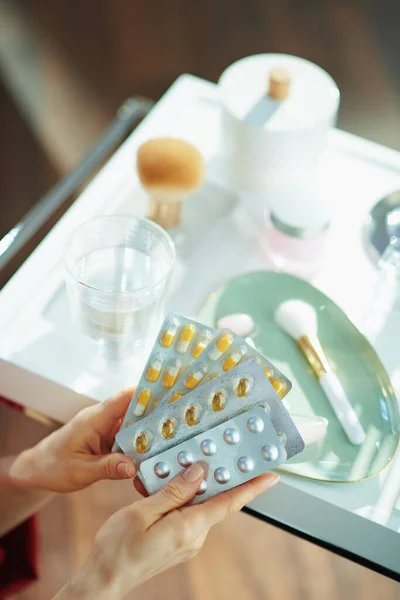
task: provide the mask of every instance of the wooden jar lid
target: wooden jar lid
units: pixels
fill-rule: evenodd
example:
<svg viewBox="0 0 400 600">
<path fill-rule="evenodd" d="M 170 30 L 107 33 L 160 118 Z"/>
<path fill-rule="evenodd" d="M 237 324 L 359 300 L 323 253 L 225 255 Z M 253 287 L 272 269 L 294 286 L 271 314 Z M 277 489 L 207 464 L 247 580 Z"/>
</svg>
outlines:
<svg viewBox="0 0 400 600">
<path fill-rule="evenodd" d="M 289 94 L 292 79 L 290 73 L 286 68 L 282 67 L 277 67 L 272 69 L 269 74 L 269 84 L 268 95 L 272 98 L 278 100 L 283 100 L 287 98 Z"/>
</svg>

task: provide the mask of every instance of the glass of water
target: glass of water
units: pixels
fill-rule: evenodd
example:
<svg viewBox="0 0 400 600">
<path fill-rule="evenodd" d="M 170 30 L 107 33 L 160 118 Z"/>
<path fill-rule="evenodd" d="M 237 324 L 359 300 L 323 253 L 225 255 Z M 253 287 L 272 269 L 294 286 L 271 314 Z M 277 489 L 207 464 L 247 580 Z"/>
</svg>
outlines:
<svg viewBox="0 0 400 600">
<path fill-rule="evenodd" d="M 73 232 L 67 241 L 64 254 L 67 286 L 73 319 L 86 334 L 99 343 L 105 360 L 119 361 L 131 358 L 139 351 L 144 354 L 152 341 L 163 315 L 169 280 L 175 258 L 175 247 L 169 235 L 161 227 L 146 219 L 139 219 L 124 215 L 109 215 L 98 217 L 84 223 Z"/>
</svg>

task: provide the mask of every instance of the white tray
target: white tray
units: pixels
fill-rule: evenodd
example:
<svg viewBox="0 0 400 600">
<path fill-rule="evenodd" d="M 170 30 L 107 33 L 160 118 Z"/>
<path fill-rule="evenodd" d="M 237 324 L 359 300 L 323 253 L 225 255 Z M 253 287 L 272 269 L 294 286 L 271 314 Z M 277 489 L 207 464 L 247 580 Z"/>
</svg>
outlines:
<svg viewBox="0 0 400 600">
<path fill-rule="evenodd" d="M 207 183 L 210 193 L 232 202 L 236 199 L 225 189 L 218 159 L 220 144 L 220 112 L 216 85 L 185 74 L 178 79 L 137 130 L 131 135 L 0 293 L 0 375 L 2 395 L 60 421 L 65 421 L 83 406 L 106 397 L 128 383 L 134 383 L 140 371 L 140 363 L 135 373 L 93 373 L 88 371 L 91 351 L 90 343 L 77 338 L 70 324 L 60 257 L 66 237 L 78 224 L 97 214 L 121 212 L 142 216 L 146 214 L 146 198 L 138 186 L 134 169 L 135 151 L 144 140 L 155 135 L 170 135 L 182 137 L 196 144 L 207 160 Z M 387 508 L 390 504 L 390 480 L 400 477 L 400 459 L 396 458 L 390 466 L 373 479 L 357 484 L 324 484 L 284 475 L 281 484 L 251 505 L 252 509 L 315 539 L 353 554 L 353 559 L 366 561 L 399 577 L 400 535 L 400 518 L 396 513 L 388 514 Z M 361 242 L 362 223 L 369 209 L 380 197 L 400 187 L 400 154 L 396 152 L 342 132 L 333 131 L 330 138 L 325 167 L 327 189 L 335 196 L 335 216 L 328 249 L 320 275 L 314 283 L 345 309 L 355 323 L 360 322 L 373 289 L 376 273 L 366 257 Z M 207 239 L 191 254 L 189 262 L 181 260 L 175 273 L 169 308 L 193 316 L 210 292 L 223 280 L 245 271 L 268 267 L 259 246 L 250 235 L 248 239 L 238 224 L 237 216 L 244 215 L 235 211 L 219 220 Z M 211 249 L 218 245 L 225 250 L 216 254 L 207 269 L 201 267 Z M 387 475 L 396 468 L 398 474 Z"/>
</svg>

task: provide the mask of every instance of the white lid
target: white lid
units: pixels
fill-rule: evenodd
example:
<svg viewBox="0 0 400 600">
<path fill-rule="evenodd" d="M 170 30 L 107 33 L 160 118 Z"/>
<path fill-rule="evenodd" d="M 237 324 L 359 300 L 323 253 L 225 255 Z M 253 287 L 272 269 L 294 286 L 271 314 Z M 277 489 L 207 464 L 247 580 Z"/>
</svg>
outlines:
<svg viewBox="0 0 400 600">
<path fill-rule="evenodd" d="M 313 231 L 317 232 L 327 226 L 331 219 L 332 208 L 330 195 L 326 187 L 321 185 L 318 177 L 316 182 L 312 184 L 286 186 L 276 190 L 269 199 L 269 211 L 278 221 L 290 228 L 312 232 Z"/>
<path fill-rule="evenodd" d="M 227 111 L 239 120 L 243 120 L 262 98 L 268 97 L 269 74 L 272 69 L 282 67 L 288 70 L 292 79 L 288 98 L 282 101 L 270 99 L 272 103 L 279 103 L 279 107 L 266 122 L 263 127 L 267 129 L 280 131 L 308 127 L 329 119 L 337 111 L 340 99 L 340 95 L 337 85 L 329 74 L 313 63 L 301 58 L 289 55 L 279 54 L 263 54 L 244 58 L 234 63 L 223 72 L 219 80 L 222 102 Z"/>
</svg>

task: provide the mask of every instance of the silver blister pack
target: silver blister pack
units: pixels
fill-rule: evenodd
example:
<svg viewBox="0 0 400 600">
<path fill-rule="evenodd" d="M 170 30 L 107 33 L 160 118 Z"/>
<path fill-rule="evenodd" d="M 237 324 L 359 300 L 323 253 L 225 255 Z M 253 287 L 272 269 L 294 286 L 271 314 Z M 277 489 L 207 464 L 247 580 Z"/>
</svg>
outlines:
<svg viewBox="0 0 400 600">
<path fill-rule="evenodd" d="M 120 431 L 116 436 L 116 440 L 120 447 L 134 462 L 137 467 L 145 460 L 164 451 L 168 448 L 211 428 L 247 410 L 257 404 L 268 405 L 273 424 L 278 434 L 282 436 L 289 456 L 301 451 L 303 442 L 293 422 L 262 369 L 256 361 L 250 360 L 244 362 L 212 381 L 199 387 L 175 402 L 155 411 L 131 426 Z"/>
<path fill-rule="evenodd" d="M 166 395 L 158 406 L 159 410 L 167 404 L 174 401 L 174 394 L 178 394 L 178 398 L 197 386 L 208 382 L 229 371 L 242 362 L 249 359 L 253 359 L 262 367 L 264 374 L 269 380 L 280 398 L 284 397 L 291 389 L 291 382 L 273 365 L 242 338 L 229 330 L 221 330 L 213 338 L 201 356 L 190 366 L 184 378 L 181 378 L 175 387 L 174 392 Z"/>
<path fill-rule="evenodd" d="M 216 334 L 216 330 L 174 313 L 169 313 L 165 318 L 159 332 L 156 340 L 123 421 L 121 428 L 128 427 L 139 419 L 153 411 L 159 403 L 170 391 L 184 375 L 193 362 L 199 357 Z"/>
<path fill-rule="evenodd" d="M 283 441 L 277 434 L 270 420 L 268 407 L 265 409 L 257 405 L 246 412 L 236 416 L 165 451 L 142 462 L 138 474 L 146 489 L 151 494 L 155 492 L 184 468 L 196 462 L 202 465 L 205 472 L 205 476 L 192 503 L 198 503 L 241 484 L 282 464 L 287 457 Z"/>
</svg>

